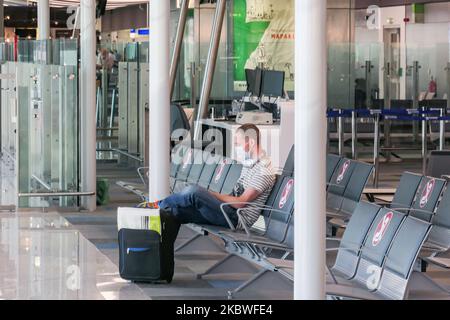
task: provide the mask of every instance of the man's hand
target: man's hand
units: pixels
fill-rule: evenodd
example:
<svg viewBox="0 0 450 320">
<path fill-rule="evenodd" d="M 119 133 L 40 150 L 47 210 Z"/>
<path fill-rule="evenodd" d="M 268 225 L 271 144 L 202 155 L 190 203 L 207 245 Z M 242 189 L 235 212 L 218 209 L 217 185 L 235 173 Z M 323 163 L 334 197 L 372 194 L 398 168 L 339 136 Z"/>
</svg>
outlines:
<svg viewBox="0 0 450 320">
<path fill-rule="evenodd" d="M 219 194 L 221 193 L 212 192 L 210 193 L 214 196 L 219 200 L 225 203 L 242 202 L 243 202 L 247 203 L 252 202 L 256 199 L 261 195 L 261 192 L 255 189 L 249 188 L 242 193 L 242 195 L 238 197 L 227 195 Z M 238 209 L 243 208 L 247 206 L 247 204 L 234 204 L 230 206 L 236 209 Z"/>
</svg>

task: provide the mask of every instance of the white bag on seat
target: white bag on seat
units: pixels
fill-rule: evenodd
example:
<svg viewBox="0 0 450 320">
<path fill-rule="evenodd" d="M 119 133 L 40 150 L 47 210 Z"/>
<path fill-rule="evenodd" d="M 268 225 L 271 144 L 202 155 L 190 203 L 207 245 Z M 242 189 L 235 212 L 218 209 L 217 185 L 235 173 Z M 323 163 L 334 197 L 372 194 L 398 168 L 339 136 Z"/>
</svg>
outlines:
<svg viewBox="0 0 450 320">
<path fill-rule="evenodd" d="M 123 208 L 118 207 L 117 220 L 118 230 L 124 229 L 143 230 L 152 230 L 157 232 L 161 235 L 161 228 L 160 209 L 138 208 Z"/>
</svg>

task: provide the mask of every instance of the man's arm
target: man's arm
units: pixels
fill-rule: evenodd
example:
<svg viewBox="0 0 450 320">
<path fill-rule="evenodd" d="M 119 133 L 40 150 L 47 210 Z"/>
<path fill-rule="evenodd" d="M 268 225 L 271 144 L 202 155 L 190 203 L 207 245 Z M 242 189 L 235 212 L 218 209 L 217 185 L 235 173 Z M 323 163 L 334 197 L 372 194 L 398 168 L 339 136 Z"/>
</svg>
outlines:
<svg viewBox="0 0 450 320">
<path fill-rule="evenodd" d="M 261 196 L 261 192 L 257 190 L 252 188 L 248 188 L 241 196 L 237 197 L 229 195 L 226 195 L 214 192 L 210 193 L 222 202 L 226 203 L 241 202 L 252 202 L 256 199 L 257 199 L 260 194 Z M 243 208 L 247 206 L 247 204 L 234 204 L 230 206 L 236 209 Z"/>
</svg>

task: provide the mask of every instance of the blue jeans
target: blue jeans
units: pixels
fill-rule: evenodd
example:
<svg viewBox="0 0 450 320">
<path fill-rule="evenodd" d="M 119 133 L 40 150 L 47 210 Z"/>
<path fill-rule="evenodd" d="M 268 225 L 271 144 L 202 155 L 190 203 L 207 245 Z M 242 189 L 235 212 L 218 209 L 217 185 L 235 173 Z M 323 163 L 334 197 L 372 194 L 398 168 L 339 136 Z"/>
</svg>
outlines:
<svg viewBox="0 0 450 320">
<path fill-rule="evenodd" d="M 230 227 L 220 209 L 220 205 L 224 202 L 220 201 L 205 189 L 197 186 L 189 186 L 179 193 L 174 194 L 159 202 L 161 209 L 170 210 L 181 224 L 193 223 L 214 225 L 224 227 Z M 224 208 L 234 226 L 236 226 L 238 220 L 236 212 L 236 209 L 226 205 Z"/>
</svg>

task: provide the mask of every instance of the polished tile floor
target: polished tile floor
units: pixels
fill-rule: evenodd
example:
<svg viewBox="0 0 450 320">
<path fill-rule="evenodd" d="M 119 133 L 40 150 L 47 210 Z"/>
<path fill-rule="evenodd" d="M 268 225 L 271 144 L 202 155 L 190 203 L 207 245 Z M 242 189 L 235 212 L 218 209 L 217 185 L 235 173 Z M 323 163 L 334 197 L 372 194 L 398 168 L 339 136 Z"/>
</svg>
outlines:
<svg viewBox="0 0 450 320">
<path fill-rule="evenodd" d="M 122 280 L 119 276 L 117 267 L 75 228 L 57 213 L 7 213 L 0 216 L 0 299 L 149 299 L 138 286 Z"/>
</svg>

